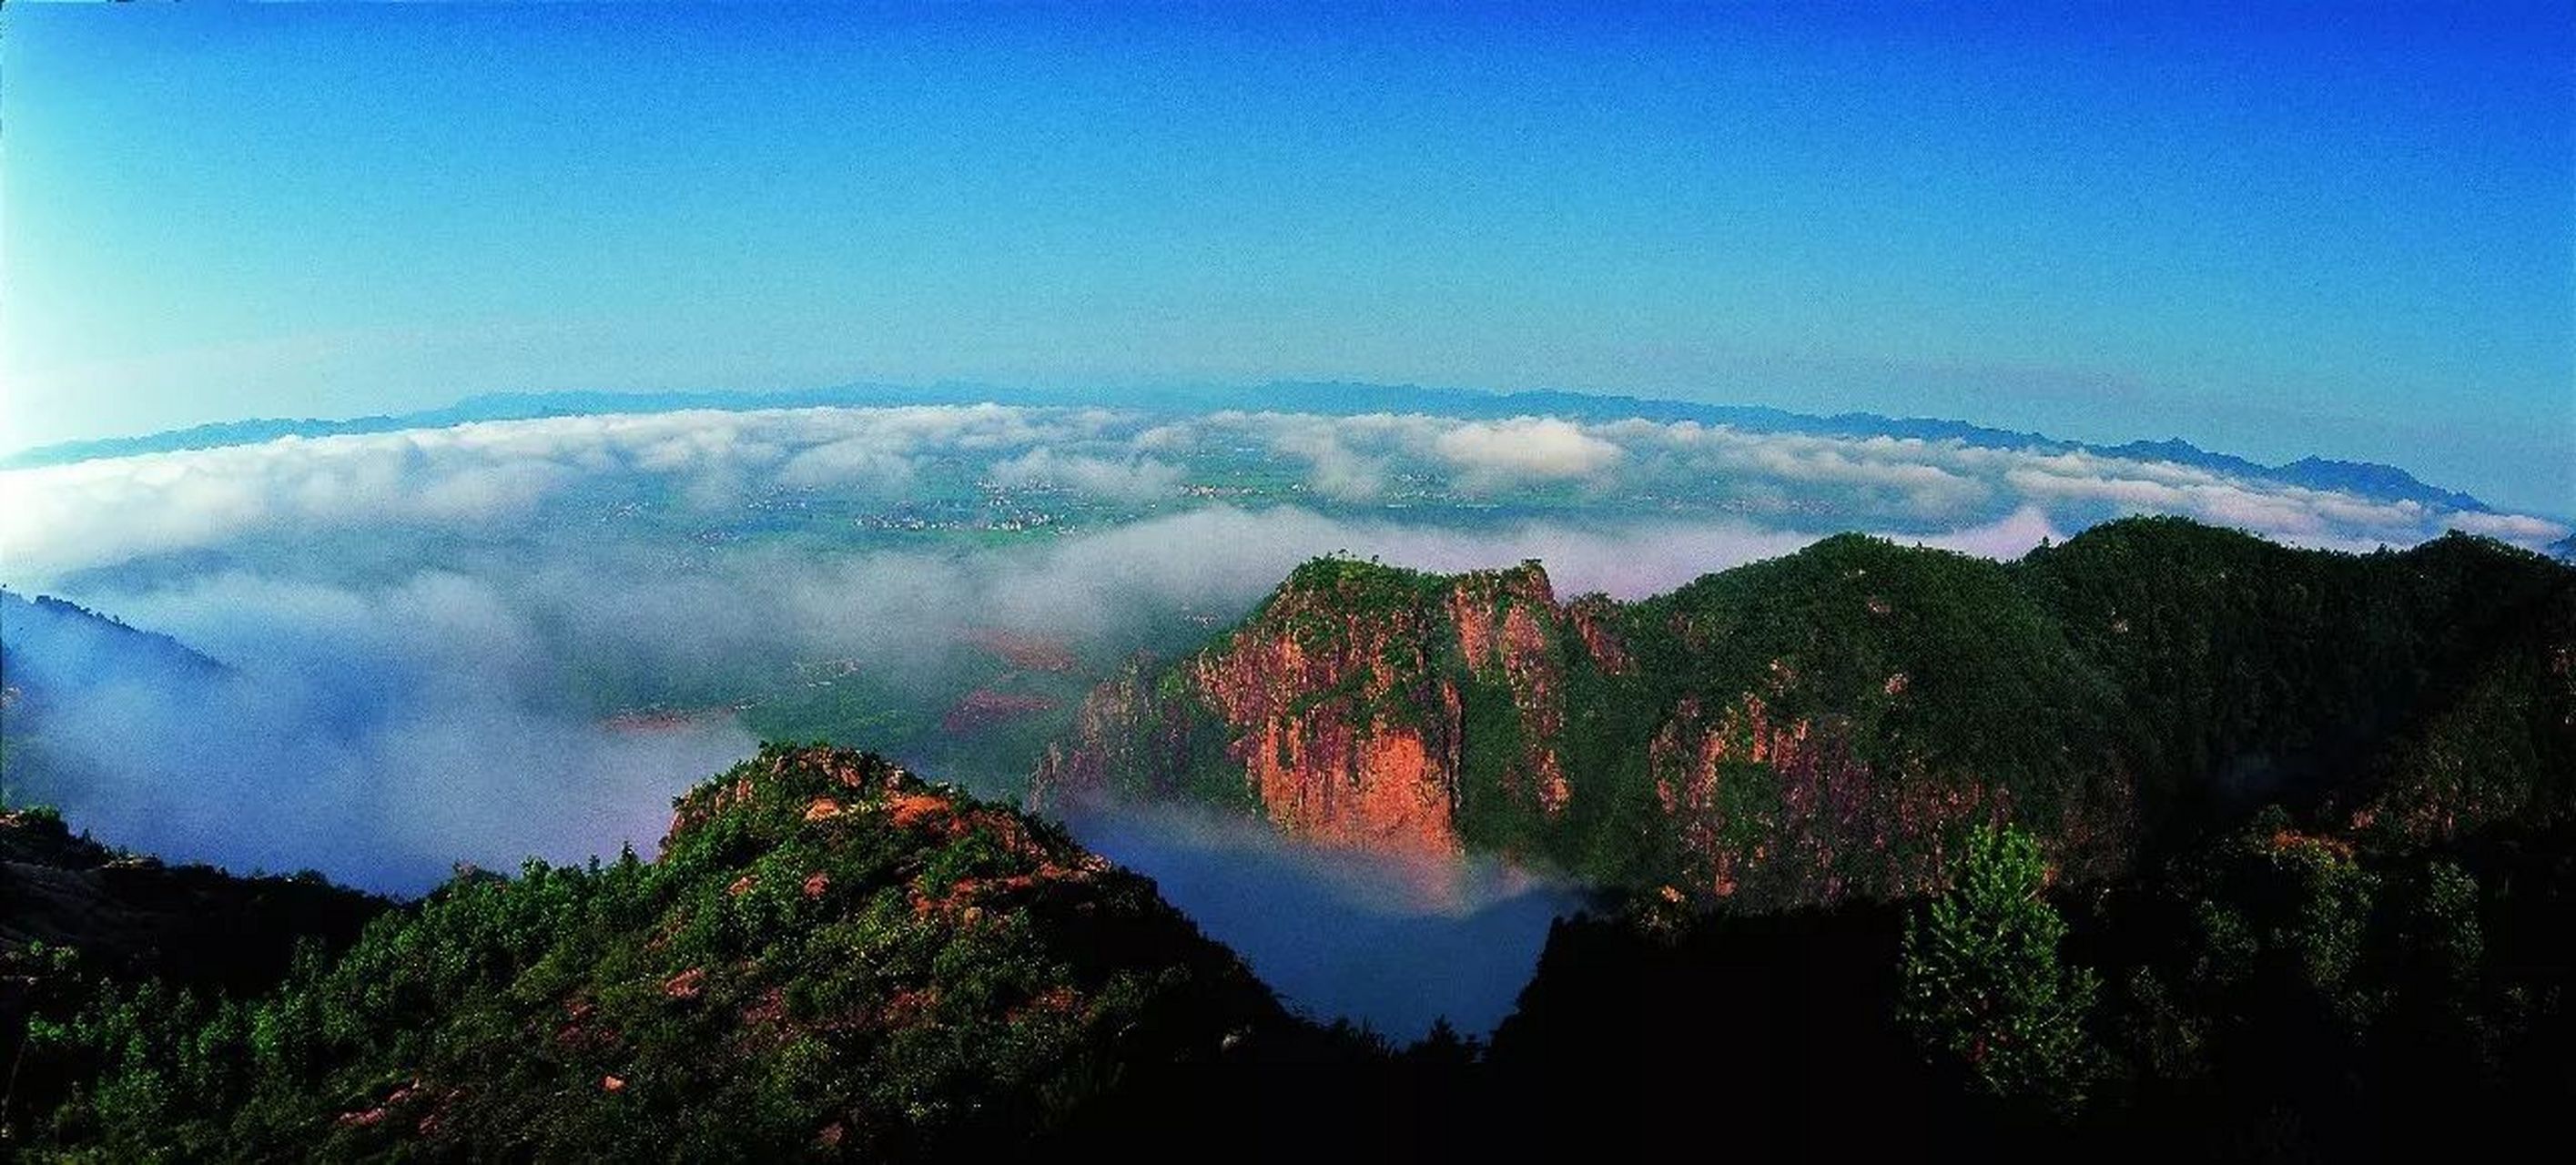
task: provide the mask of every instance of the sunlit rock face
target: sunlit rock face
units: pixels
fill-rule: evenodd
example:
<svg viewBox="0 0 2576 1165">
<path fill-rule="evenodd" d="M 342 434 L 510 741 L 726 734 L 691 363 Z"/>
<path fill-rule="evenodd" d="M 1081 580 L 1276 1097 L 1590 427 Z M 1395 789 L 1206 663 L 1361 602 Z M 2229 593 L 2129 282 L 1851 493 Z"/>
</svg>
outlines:
<svg viewBox="0 0 2576 1165">
<path fill-rule="evenodd" d="M 2185 522 L 2122 522 L 2012 564 L 1846 536 L 1632 603 L 1591 595 L 1560 601 L 1537 563 L 1443 577 L 1339 558 L 1302 566 L 1244 623 L 1168 668 L 1139 658 L 1089 696 L 1070 735 L 1047 750 L 1032 787 L 1041 806 L 1108 800 L 1182 800 L 1235 810 L 1293 838 L 1393 855 L 1491 854 L 1674 900 L 1762 909 L 1918 894 L 1943 884 L 1968 829 L 2009 818 L 2040 835 L 2061 878 L 2107 878 L 2131 865 L 2141 833 L 2163 815 L 2237 812 L 2264 798 L 2307 805 L 2414 838 L 2453 836 L 2483 820 L 2566 807 L 2549 758 L 2576 754 L 2566 570 L 2500 546 L 2445 540 L 2399 555 L 2360 557 L 2294 550 Z M 2228 677 L 2311 672 L 2366 699 L 2289 697 Z M 2230 622 L 2249 610 L 2300 634 L 2257 638 Z"/>
<path fill-rule="evenodd" d="M 1934 884 L 1959 828 L 2010 812 L 2010 793 L 1904 756 L 1869 758 L 1852 744 L 1848 715 L 1779 715 L 1763 693 L 1802 704 L 1795 667 L 1777 660 L 1755 691 L 1713 696 L 1685 672 L 1648 675 L 1630 641 L 1657 640 L 1654 656 L 1672 657 L 1695 625 L 1664 611 L 1587 596 L 1560 602 L 1539 564 L 1443 577 L 1328 559 L 1298 570 L 1252 618 L 1199 653 L 1157 674 L 1142 660 L 1090 695 L 1071 738 L 1050 749 L 1033 784 L 1037 803 L 1061 807 L 1112 797 L 1214 801 L 1262 818 L 1288 837 L 1394 856 L 1492 852 L 1545 865 L 1584 868 L 1587 855 L 1616 845 L 1620 879 L 1710 901 L 1752 892 L 1767 904 L 1908 893 Z M 2070 838 L 2123 842 L 2117 807 L 2069 806 Z M 1866 694 L 1882 702 L 1906 698 L 1912 687 L 1880 676 Z"/>
<path fill-rule="evenodd" d="M 1565 684 L 1569 665 L 1605 674 L 1626 664 L 1614 635 L 1594 615 L 1579 618 L 1555 600 L 1547 575 L 1535 564 L 1445 578 L 1355 562 L 1322 560 L 1300 569 L 1247 623 L 1149 685 L 1141 664 L 1092 693 L 1071 740 L 1050 750 L 1034 785 L 1040 803 L 1115 794 L 1194 795 L 1253 809 L 1290 837 L 1391 853 L 1454 854 L 1466 847 L 1512 850 L 1503 838 L 1477 836 L 1472 811 L 1490 800 L 1515 817 L 1551 822 L 1565 813 L 1573 795 L 1558 745 L 1566 730 Z"/>
</svg>

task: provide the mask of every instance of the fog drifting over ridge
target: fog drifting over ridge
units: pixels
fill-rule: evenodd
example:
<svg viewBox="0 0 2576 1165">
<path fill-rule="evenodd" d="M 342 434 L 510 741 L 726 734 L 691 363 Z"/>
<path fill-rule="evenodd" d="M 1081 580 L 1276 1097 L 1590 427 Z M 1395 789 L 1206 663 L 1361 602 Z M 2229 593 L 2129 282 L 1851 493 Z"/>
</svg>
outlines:
<svg viewBox="0 0 2576 1165">
<path fill-rule="evenodd" d="M 936 673 L 977 628 L 1001 628 L 1122 652 L 1156 631 L 1231 622 L 1305 558 L 1338 551 L 1440 572 L 1543 559 L 1561 592 L 1640 597 L 1849 528 L 2005 559 L 2121 512 L 2176 512 L 2314 546 L 2408 544 L 2452 526 L 2537 544 L 2567 532 L 2542 517 L 2443 510 L 2086 453 L 2013 452 L 1928 440 L 1745 433 L 1701 424 L 1227 412 L 1179 419 L 1107 410 L 983 405 L 577 416 L 254 444 L 0 472 L 0 545 L 10 586 L 69 597 L 182 640 L 236 667 L 243 690 L 212 709 L 166 706 L 147 690 L 97 712 L 95 775 L 66 805 L 110 838 L 179 856 L 275 867 L 311 864 L 371 886 L 419 889 L 457 858 L 507 865 L 524 851 L 571 859 L 656 840 L 661 799 L 752 746 L 720 720 L 646 738 L 604 732 L 592 672 L 674 683 L 759 662 L 847 660 L 894 675 Z M 299 850 L 294 826 L 250 843 L 218 828 L 228 812 L 284 809 L 330 845 Z M 881 520 L 943 490 L 987 529 L 918 530 Z M 992 519 L 1044 504 L 1083 519 L 1004 532 Z M 955 773 L 984 792 L 1009 793 L 1011 773 Z"/>
<path fill-rule="evenodd" d="M 2543 517 L 2444 510 L 2097 454 L 1999 450 L 1943 441 L 1751 433 L 1694 423 L 1226 412 L 1192 417 L 993 405 L 578 416 L 262 443 L 0 472 L 0 580 L 23 592 L 54 592 L 177 639 L 230 665 L 222 680 L 181 682 L 138 669 L 52 717 L 44 738 L 68 774 L 46 792 L 78 827 L 137 850 L 240 868 L 306 869 L 377 890 L 420 892 L 462 860 L 507 870 L 528 854 L 569 862 L 629 845 L 650 854 L 674 794 L 753 751 L 752 734 L 721 711 L 638 732 L 608 722 L 624 693 L 695 692 L 788 664 L 846 660 L 880 682 L 926 686 L 966 674 L 976 634 L 997 628 L 1065 643 L 1095 662 L 1233 621 L 1307 558 L 1336 551 L 1439 572 L 1543 560 L 1559 592 L 1641 597 L 1850 528 L 2002 559 L 2122 513 L 2178 513 L 2301 544 L 2345 548 L 2414 543 L 2452 526 L 2535 545 L 2567 534 Z M 1472 1023 L 1499 1017 L 1563 893 L 1542 883 L 1475 881 L 1468 897 L 1388 898 L 1421 871 L 1318 880 L 1312 855 L 1202 823 L 1142 815 L 1085 828 L 1105 849 L 1163 879 L 1208 930 L 1328 1014 L 1351 1009 L 1401 1031 L 1445 1012 Z M 1033 757 L 993 769 L 926 772 L 1005 796 Z M 1283 894 L 1341 922 L 1286 928 L 1267 906 Z M 42 682 L 44 661 L 12 657 L 10 683 Z M 1468 948 L 1500 961 L 1460 966 Z"/>
</svg>

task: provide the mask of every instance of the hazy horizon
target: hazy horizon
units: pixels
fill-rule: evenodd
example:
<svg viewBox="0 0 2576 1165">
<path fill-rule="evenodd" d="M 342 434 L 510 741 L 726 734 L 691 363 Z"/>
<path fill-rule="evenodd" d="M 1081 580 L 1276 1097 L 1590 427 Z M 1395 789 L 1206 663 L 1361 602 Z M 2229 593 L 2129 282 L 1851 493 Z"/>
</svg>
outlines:
<svg viewBox="0 0 2576 1165">
<path fill-rule="evenodd" d="M 0 453 L 257 418 L 415 417 L 418 423 L 0 469 L 0 579 L 175 638 L 216 667 L 62 608 L 10 602 L 5 794 L 136 851 L 421 895 L 456 870 L 651 849 L 680 794 L 772 742 L 830 740 L 1025 806 L 1065 755 L 1207 805 L 1088 804 L 1063 819 L 1301 1002 L 1412 1034 L 1444 1014 L 1483 1031 L 1509 1012 L 1556 919 L 1609 889 L 1677 907 L 1736 895 L 1738 856 L 1835 900 L 1927 890 L 1972 814 L 2058 813 L 2070 846 L 2124 854 L 2131 810 L 2415 763 L 2479 790 L 2560 728 L 2568 647 L 2542 643 L 2576 517 L 2576 23 L 2567 0 L 2472 5 L 1182 5 L 0 6 Z M 1443 574 L 1545 561 L 1546 596 L 1367 571 L 1275 641 L 1201 675 L 1147 663 L 1216 658 L 1304 562 L 1337 556 Z M 2051 441 L 1706 409 L 1479 406 L 1459 389 L 1953 421 Z M 713 394 L 621 412 L 615 399 L 453 425 L 473 397 L 546 393 Z M 996 401 L 918 393 L 792 408 L 756 395 L 845 385 L 991 385 Z M 2454 715 L 2517 724 L 2494 753 L 2444 752 Z M 1652 603 L 1708 574 L 1812 552 Z"/>
<path fill-rule="evenodd" d="M 2271 463 L 2312 455 L 2388 463 L 2496 503 L 2565 513 L 2576 494 L 2576 241 L 2576 36 L 2559 5 L 2297 11 L 2205 7 L 1868 10 L 1694 6 L 1601 11 L 1189 9 L 1055 11 L 924 8 L 641 10 L 596 23 L 577 9 L 8 7 L 0 50 L 9 114 L 0 241 L 0 447 L 244 418 L 406 412 L 489 391 L 787 388 L 862 380 L 1086 386 L 1324 379 L 1574 391 L 1957 419 L 2103 444 L 2173 436 Z"/>
</svg>

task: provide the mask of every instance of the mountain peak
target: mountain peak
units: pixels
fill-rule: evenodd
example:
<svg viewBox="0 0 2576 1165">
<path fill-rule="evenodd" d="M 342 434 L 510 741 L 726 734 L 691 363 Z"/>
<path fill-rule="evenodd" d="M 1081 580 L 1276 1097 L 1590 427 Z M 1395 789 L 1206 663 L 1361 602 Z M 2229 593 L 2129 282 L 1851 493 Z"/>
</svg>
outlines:
<svg viewBox="0 0 2576 1165">
<path fill-rule="evenodd" d="M 2418 502 L 2471 512 L 2486 512 L 2491 507 L 2468 493 L 2444 490 L 2424 483 L 2406 470 L 2390 465 L 2309 456 L 2276 468 L 2272 475 L 2291 484 L 2355 494 L 2359 496 Z"/>
<path fill-rule="evenodd" d="M 188 1046 L 236 1070 L 174 1093 L 137 1132 L 218 1155 L 257 1158 L 511 1157 L 1012 1158 L 1083 1106 L 1169 1104 L 1151 1089 L 1236 1065 L 1303 1030 L 1232 954 L 1208 941 L 1143 879 L 1081 848 L 1059 827 L 924 781 L 870 753 L 774 746 L 677 799 L 679 819 L 660 856 L 560 868 L 532 860 L 514 877 L 469 874 L 365 931 L 344 953 L 257 1000 L 262 1015 L 334 1017 L 331 1036 L 294 1025 L 300 1056 L 253 1052 L 250 1024 L 213 1025 Z M 276 1120 L 235 1120 L 254 1097 Z M 12 860 L 10 820 L 0 816 L 0 860 Z"/>
<path fill-rule="evenodd" d="M 1040 802 L 1106 796 L 1211 800 L 1313 841 L 1404 852 L 1490 851 L 1680 900 L 1782 907 L 1909 894 L 1940 882 L 1959 830 L 2004 817 L 2047 838 L 2068 877 L 2109 877 L 2126 867 L 2144 831 L 2183 806 L 2283 797 L 2363 815 L 2385 803 L 2378 827 L 2442 837 L 2507 809 L 2509 798 L 2470 802 L 2404 760 L 2423 686 L 2525 666 L 2486 655 L 2489 629 L 2547 620 L 2576 600 L 2576 576 L 2531 554 L 2486 553 L 2490 540 L 2438 539 L 2398 555 L 2306 551 L 2173 517 L 2107 523 L 2014 564 L 1844 534 L 1638 602 L 1557 601 L 1538 563 L 1444 576 L 1340 558 L 1302 566 L 1263 612 L 1159 677 L 1139 669 L 1094 691 L 1074 737 L 1051 748 L 1033 786 Z M 2541 807 L 2563 794 L 2547 766 L 2497 777 Z M 2282 672 L 2324 677 L 2295 689 L 2246 691 L 2235 677 Z"/>
</svg>

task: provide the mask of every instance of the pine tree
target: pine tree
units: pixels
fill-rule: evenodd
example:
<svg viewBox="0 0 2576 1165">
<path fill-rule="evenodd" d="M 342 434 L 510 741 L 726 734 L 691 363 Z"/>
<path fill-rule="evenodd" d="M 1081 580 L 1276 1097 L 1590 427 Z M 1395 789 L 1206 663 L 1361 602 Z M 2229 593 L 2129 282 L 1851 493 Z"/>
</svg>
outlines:
<svg viewBox="0 0 2576 1165">
<path fill-rule="evenodd" d="M 1908 920 L 1902 948 L 1900 1018 L 1935 1067 L 1960 1074 L 1976 1092 L 2005 1100 L 2032 1101 L 2063 1114 L 2081 1105 L 2098 1058 L 2084 1028 L 2099 986 L 2091 970 L 2061 964 L 2058 950 L 2067 925 L 2043 897 L 2047 868 L 2034 838 L 2016 827 L 1987 828 L 1972 834 L 1960 875 L 1950 891 Z"/>
</svg>

